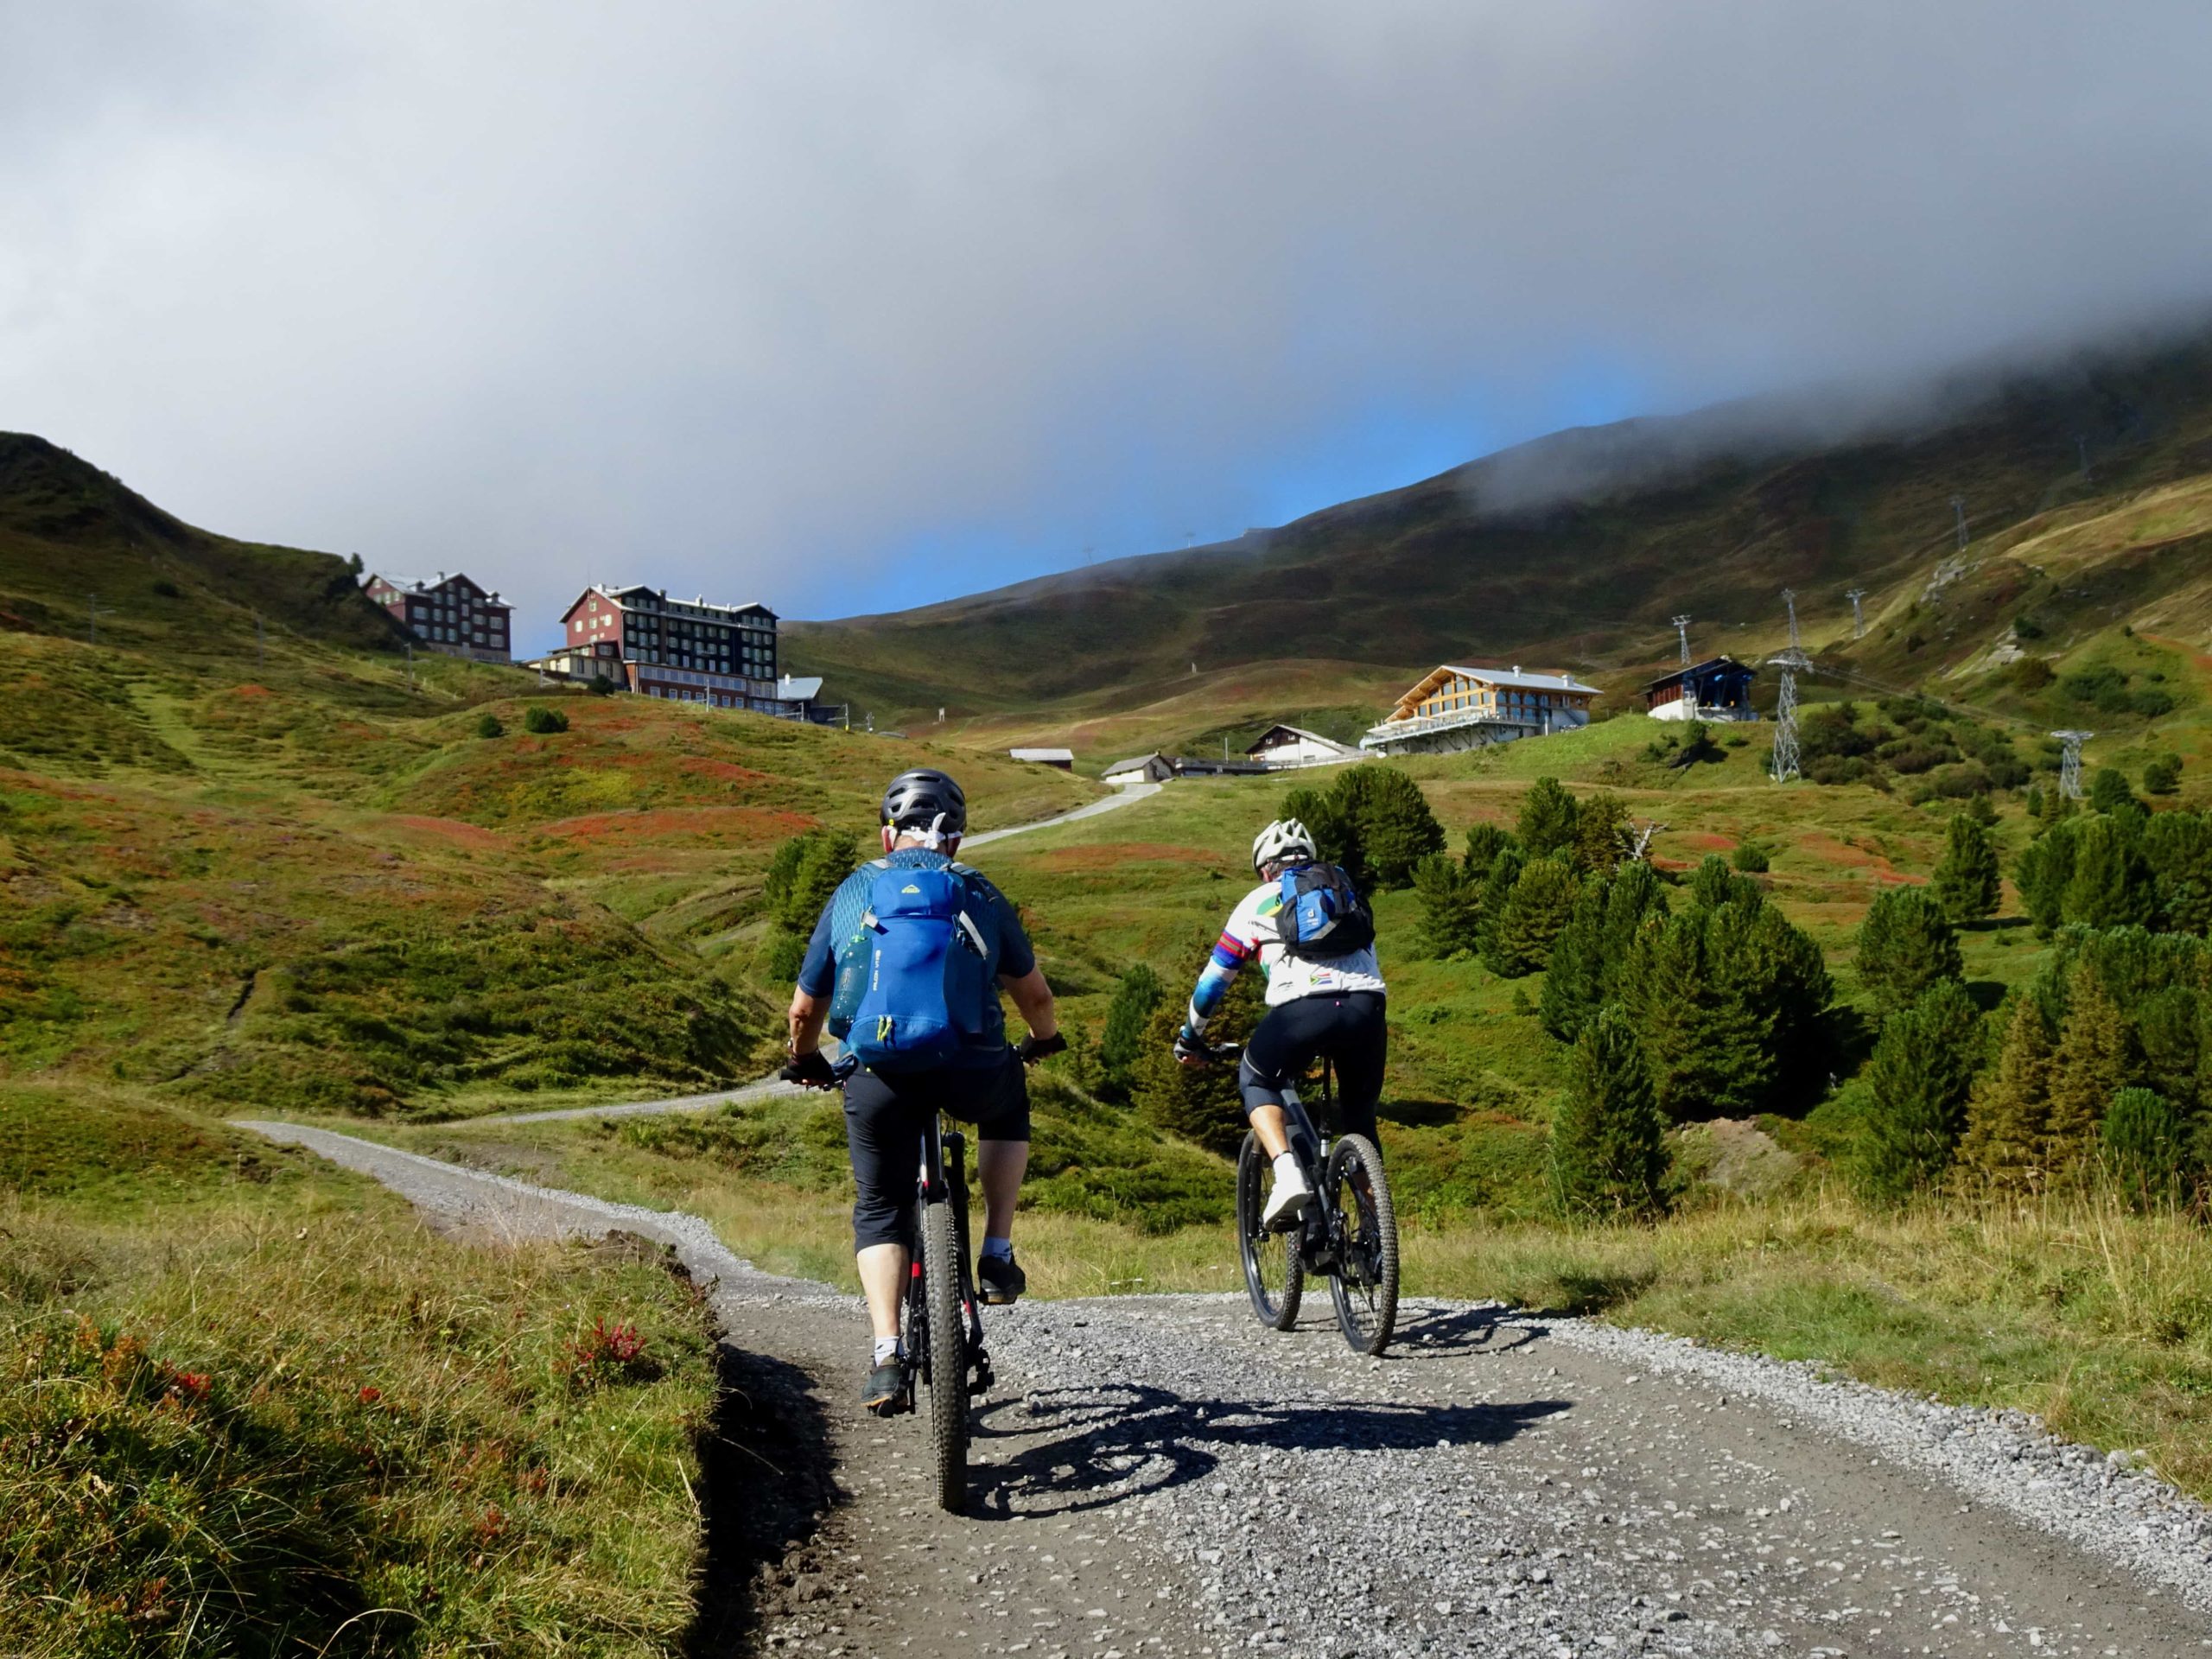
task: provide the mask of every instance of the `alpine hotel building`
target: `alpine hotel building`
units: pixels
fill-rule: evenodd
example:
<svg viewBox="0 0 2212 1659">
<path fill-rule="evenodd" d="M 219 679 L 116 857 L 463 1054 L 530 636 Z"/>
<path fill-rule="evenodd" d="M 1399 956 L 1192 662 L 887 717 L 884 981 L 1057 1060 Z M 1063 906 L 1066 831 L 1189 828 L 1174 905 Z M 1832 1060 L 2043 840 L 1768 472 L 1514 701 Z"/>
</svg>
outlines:
<svg viewBox="0 0 2212 1659">
<path fill-rule="evenodd" d="M 776 614 L 762 604 L 725 606 L 671 599 L 664 591 L 639 586 L 589 588 L 563 615 L 563 645 L 546 658 L 544 666 L 582 679 L 603 677 L 636 694 L 724 708 L 749 708 L 785 714 L 790 693 L 779 686 Z"/>
<path fill-rule="evenodd" d="M 497 593 L 487 593 L 464 574 L 439 573 L 435 583 L 372 573 L 363 583 L 370 600 L 385 610 L 428 647 L 440 653 L 486 662 L 510 662 L 512 607 L 501 601 Z"/>
</svg>

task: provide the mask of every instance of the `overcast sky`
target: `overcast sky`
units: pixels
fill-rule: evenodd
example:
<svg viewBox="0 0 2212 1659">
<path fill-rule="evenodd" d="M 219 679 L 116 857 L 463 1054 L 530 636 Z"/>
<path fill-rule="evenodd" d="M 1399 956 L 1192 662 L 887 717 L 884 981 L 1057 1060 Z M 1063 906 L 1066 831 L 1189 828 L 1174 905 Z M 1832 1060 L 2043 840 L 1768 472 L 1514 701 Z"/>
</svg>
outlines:
<svg viewBox="0 0 2212 1659">
<path fill-rule="evenodd" d="M 464 569 L 518 600 L 520 643 L 550 640 L 557 608 L 588 579 L 630 579 L 816 617 L 914 603 L 1099 557 L 1229 537 L 1559 427 L 1851 374 L 1906 378 L 1980 351 L 2171 315 L 2212 298 L 2212 11 L 2202 0 L 1911 2 L 1217 0 L 1099 3 L 316 0 L 0 0 L 0 423 L 59 441 L 207 528 L 346 552 L 398 572 Z"/>
</svg>

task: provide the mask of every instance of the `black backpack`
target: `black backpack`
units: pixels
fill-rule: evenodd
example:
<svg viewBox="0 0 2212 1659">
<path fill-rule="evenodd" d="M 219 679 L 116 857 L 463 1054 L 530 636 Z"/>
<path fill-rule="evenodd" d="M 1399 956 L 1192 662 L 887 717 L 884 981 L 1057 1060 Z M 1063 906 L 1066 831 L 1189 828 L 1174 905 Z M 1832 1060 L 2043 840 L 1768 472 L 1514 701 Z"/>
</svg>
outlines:
<svg viewBox="0 0 2212 1659">
<path fill-rule="evenodd" d="M 1286 869 L 1279 879 L 1281 903 L 1275 919 L 1285 955 L 1316 960 L 1330 960 L 1370 948 L 1376 938 L 1372 913 L 1344 872 L 1334 865 L 1316 861 Z"/>
</svg>

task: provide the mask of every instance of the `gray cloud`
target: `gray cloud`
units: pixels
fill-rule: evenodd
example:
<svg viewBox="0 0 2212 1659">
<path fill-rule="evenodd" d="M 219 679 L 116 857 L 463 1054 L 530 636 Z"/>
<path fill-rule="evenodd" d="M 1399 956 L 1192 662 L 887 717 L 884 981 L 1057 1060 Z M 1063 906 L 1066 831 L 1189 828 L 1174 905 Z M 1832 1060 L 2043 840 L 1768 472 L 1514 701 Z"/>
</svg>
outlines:
<svg viewBox="0 0 2212 1659">
<path fill-rule="evenodd" d="M 587 3 L 0 3 L 0 424 L 44 432 L 212 528 L 347 550 L 397 569 L 469 567 L 543 616 L 586 577 L 624 575 L 820 614 L 980 585 L 1072 558 L 1208 537 L 1398 475 L 1350 476 L 1332 458 L 1354 449 L 1387 470 L 1395 433 L 1503 444 L 1571 420 L 1826 381 L 1901 385 L 1961 358 L 2157 320 L 2204 302 L 2212 286 L 2212 11 L 2199 4 L 1862 3 L 1131 3 L 1119 6 Z M 890 550 L 935 549 L 930 570 L 870 588 Z"/>
</svg>

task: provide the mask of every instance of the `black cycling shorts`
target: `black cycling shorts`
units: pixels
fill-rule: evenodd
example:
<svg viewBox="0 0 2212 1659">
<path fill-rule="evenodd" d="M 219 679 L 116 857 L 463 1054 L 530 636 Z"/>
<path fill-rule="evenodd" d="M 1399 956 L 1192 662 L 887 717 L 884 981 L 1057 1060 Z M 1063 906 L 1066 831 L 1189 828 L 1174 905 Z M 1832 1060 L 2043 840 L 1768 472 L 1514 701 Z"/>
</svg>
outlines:
<svg viewBox="0 0 2212 1659">
<path fill-rule="evenodd" d="M 1249 1038 L 1239 1071 L 1239 1084 L 1247 1114 L 1262 1105 L 1282 1105 L 1282 1090 L 1295 1084 L 1318 1058 L 1328 1058 L 1334 1069 L 1333 1128 L 1338 1134 L 1361 1134 L 1377 1144 L 1376 1113 L 1388 1057 L 1384 995 L 1377 991 L 1306 996 L 1271 1008 Z"/>
<path fill-rule="evenodd" d="M 843 1084 L 846 1128 L 850 1161 L 858 1189 L 853 1212 L 855 1249 L 886 1243 L 911 1244 L 922 1138 L 938 1111 L 976 1124 L 981 1140 L 1028 1142 L 1032 1125 L 1024 1068 L 1008 1048 L 1002 1065 L 953 1068 L 892 1077 L 861 1070 Z"/>
</svg>

